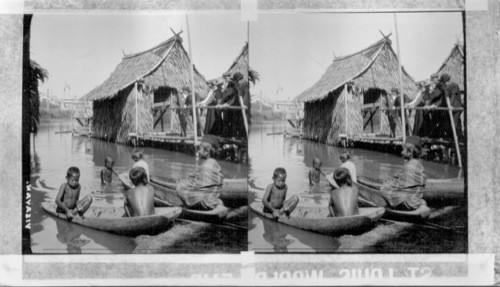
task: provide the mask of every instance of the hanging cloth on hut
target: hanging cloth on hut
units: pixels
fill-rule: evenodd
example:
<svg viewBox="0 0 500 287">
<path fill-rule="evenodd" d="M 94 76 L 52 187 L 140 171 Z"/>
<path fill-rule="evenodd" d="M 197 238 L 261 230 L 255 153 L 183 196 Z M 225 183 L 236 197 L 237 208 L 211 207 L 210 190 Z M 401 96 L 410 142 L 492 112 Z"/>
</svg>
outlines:
<svg viewBox="0 0 500 287">
<path fill-rule="evenodd" d="M 201 209 L 213 209 L 217 205 L 222 203 L 219 198 L 219 194 L 222 188 L 223 178 L 222 169 L 216 160 L 209 158 L 203 162 L 203 163 L 184 179 L 181 180 L 177 186 L 177 193 L 187 207 L 193 208 L 199 205 Z"/>
</svg>

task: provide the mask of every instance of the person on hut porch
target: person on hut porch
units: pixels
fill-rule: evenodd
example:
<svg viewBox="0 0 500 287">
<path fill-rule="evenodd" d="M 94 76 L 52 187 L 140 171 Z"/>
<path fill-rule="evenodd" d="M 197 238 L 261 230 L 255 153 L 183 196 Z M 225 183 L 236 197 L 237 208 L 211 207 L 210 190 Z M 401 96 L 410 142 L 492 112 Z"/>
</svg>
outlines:
<svg viewBox="0 0 500 287">
<path fill-rule="evenodd" d="M 428 135 L 431 128 L 432 121 L 431 112 L 428 110 L 424 110 L 420 109 L 415 111 L 413 133 L 413 135 L 424 137 Z M 406 104 L 406 108 L 412 108 L 416 107 L 420 108 L 425 107 L 430 105 L 431 95 L 431 86 L 432 82 L 430 80 L 426 80 L 418 83 L 419 91 L 412 102 Z"/>
<path fill-rule="evenodd" d="M 219 109 L 208 109 L 207 111 L 205 123 L 204 133 L 219 136 L 222 134 L 222 129 L 224 125 L 222 117 L 222 111 Z M 200 107 L 212 106 L 216 106 L 222 104 L 222 89 L 223 81 L 219 80 L 213 80 L 209 82 L 210 90 L 206 98 L 201 102 L 199 104 Z"/>
<path fill-rule="evenodd" d="M 184 114 L 186 118 L 191 117 L 191 119 L 193 118 L 192 103 L 192 97 L 191 88 L 184 86 L 181 91 L 184 103 L 184 107 L 188 108 L 189 109 L 185 110 Z M 196 113 L 197 136 L 203 136 L 203 129 L 202 124 L 200 118 L 200 112 L 198 108 L 195 109 Z M 195 92 L 195 105 L 200 102 L 201 102 L 201 98 L 199 94 Z"/>
<path fill-rule="evenodd" d="M 400 112 L 401 102 L 400 92 L 398 88 L 392 88 L 391 90 L 391 94 L 393 103 L 393 107 L 397 110 L 392 111 L 393 113 L 394 126 L 394 130 L 393 134 L 395 135 L 395 128 L 398 122 L 402 124 L 401 110 Z M 410 124 L 408 120 L 408 117 L 406 117 L 405 120 L 406 131 L 406 135 L 409 135 L 410 129 Z M 408 96 L 407 94 L 403 94 L 403 104 L 405 104 L 411 102 L 411 100 Z"/>
<path fill-rule="evenodd" d="M 463 104 L 460 93 L 460 88 L 457 83 L 451 81 L 451 77 L 447 74 L 442 74 L 440 80 L 443 84 L 445 88 L 444 96 L 449 99 L 450 103 L 450 107 L 455 108 L 463 108 Z M 459 141 L 463 141 L 464 137 L 462 129 L 462 123 L 460 118 L 462 111 L 453 111 L 452 114 L 453 120 L 455 127 L 456 134 Z M 448 120 L 449 125 L 447 126 L 448 130 L 446 133 L 449 139 L 453 140 L 453 133 L 451 124 Z"/>
<path fill-rule="evenodd" d="M 426 183 L 426 173 L 423 166 L 419 160 L 421 145 L 419 136 L 408 136 L 403 146 L 402 155 L 404 162 L 403 170 L 397 173 L 394 177 L 388 178 L 384 181 L 380 189 L 381 194 L 386 200 L 390 208 L 400 210 L 416 210 L 422 205 L 426 205 L 426 202 L 422 198 Z"/>
<path fill-rule="evenodd" d="M 182 93 L 175 93 L 177 94 L 173 94 L 174 99 L 174 103 L 173 105 L 177 107 L 176 112 L 177 116 L 179 120 L 180 130 L 180 136 L 182 137 L 186 137 L 187 133 L 186 132 L 187 127 L 186 112 L 185 108 L 184 99 L 182 96 Z"/>
<path fill-rule="evenodd" d="M 224 176 L 221 168 L 218 162 L 214 159 L 212 157 L 217 151 L 219 144 L 219 137 L 212 135 L 204 135 L 198 148 L 198 155 L 205 161 L 184 179 L 181 179 L 177 186 L 176 192 L 183 202 L 184 206 L 190 209 L 203 210 L 211 210 L 224 203 L 218 198 L 222 188 Z"/>
<path fill-rule="evenodd" d="M 246 133 L 243 116 L 241 110 L 237 109 L 225 110 L 223 116 L 224 118 L 225 128 L 222 133 L 224 137 L 231 138 L 246 138 Z M 243 91 L 244 83 L 241 83 L 243 79 L 243 75 L 239 72 L 233 74 L 230 82 L 228 84 L 223 93 L 223 102 L 225 106 L 240 107 L 239 96 L 241 95 L 243 99 L 243 105 L 245 105 L 245 100 L 243 97 L 248 95 L 242 93 Z"/>
<path fill-rule="evenodd" d="M 444 98 L 445 94 L 445 85 L 439 80 L 439 76 L 436 74 L 431 74 L 431 80 L 432 84 L 431 87 L 430 100 L 429 105 L 423 107 L 431 110 L 432 123 L 430 125 L 430 129 L 427 137 L 434 138 L 446 138 L 447 125 L 449 124 L 448 111 L 434 111 L 431 109 L 441 107 L 446 107 L 446 102 Z"/>
</svg>

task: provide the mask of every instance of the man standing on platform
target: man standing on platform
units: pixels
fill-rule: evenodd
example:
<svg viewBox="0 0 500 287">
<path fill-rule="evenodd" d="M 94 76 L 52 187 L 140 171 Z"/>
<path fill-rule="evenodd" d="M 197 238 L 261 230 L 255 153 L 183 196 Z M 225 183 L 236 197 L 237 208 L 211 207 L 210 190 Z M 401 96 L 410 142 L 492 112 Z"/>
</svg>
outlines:
<svg viewBox="0 0 500 287">
<path fill-rule="evenodd" d="M 460 89 L 457 83 L 451 81 L 451 77 L 447 74 L 441 74 L 440 82 L 444 84 L 444 95 L 449 99 L 450 103 L 450 107 L 455 108 L 463 108 L 463 104 L 460 97 Z M 460 116 L 461 116 L 462 111 L 453 111 L 452 113 L 457 137 L 459 141 L 463 141 L 463 136 L 462 125 Z M 451 122 L 449 126 L 448 125 L 447 137 L 452 139 L 453 133 L 451 126 Z"/>
</svg>

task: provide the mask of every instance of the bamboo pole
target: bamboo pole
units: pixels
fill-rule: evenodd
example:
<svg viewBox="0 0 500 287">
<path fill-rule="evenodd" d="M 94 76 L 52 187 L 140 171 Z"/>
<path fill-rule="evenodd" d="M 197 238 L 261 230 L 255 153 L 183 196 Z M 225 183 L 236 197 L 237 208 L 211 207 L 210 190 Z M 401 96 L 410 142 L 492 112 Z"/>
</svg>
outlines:
<svg viewBox="0 0 500 287">
<path fill-rule="evenodd" d="M 379 111 L 380 123 L 379 121 L 380 132 L 382 135 L 383 131 L 383 120 L 382 103 L 382 92 L 379 97 Z"/>
<path fill-rule="evenodd" d="M 192 104 L 193 120 L 194 140 L 194 144 L 195 148 L 198 142 L 197 133 L 197 123 L 196 106 L 195 102 L 194 81 L 194 74 L 193 61 L 192 48 L 191 35 L 190 33 L 188 16 L 186 13 L 186 22 L 188 38 L 189 46 L 189 56 L 188 58 L 190 62 L 191 85 L 191 96 Z"/>
<path fill-rule="evenodd" d="M 404 108 L 404 103 L 402 77 L 401 55 L 400 51 L 399 36 L 398 32 L 397 17 L 395 12 L 394 15 L 395 29 L 397 45 L 397 50 L 398 54 L 397 57 L 399 69 L 400 91 L 400 98 L 401 114 L 403 137 L 403 142 L 405 142 L 406 138 L 406 116 Z"/>
<path fill-rule="evenodd" d="M 345 127 L 346 139 L 347 141 L 348 133 L 348 120 L 347 103 L 348 105 L 347 98 L 347 84 L 345 84 L 344 87 L 344 91 L 345 91 L 344 95 L 345 113 Z"/>
<path fill-rule="evenodd" d="M 460 169 L 461 167 L 462 169 L 462 164 L 459 146 L 458 140 L 456 132 L 456 129 L 452 114 L 450 101 L 448 97 L 446 96 L 444 96 L 446 100 L 446 103 L 448 108 L 448 112 L 450 119 L 452 129 L 454 140 L 456 151 L 457 156 Z"/>
<path fill-rule="evenodd" d="M 137 82 L 135 82 L 134 87 L 135 105 L 135 128 L 136 138 L 138 138 L 138 89 Z"/>
</svg>

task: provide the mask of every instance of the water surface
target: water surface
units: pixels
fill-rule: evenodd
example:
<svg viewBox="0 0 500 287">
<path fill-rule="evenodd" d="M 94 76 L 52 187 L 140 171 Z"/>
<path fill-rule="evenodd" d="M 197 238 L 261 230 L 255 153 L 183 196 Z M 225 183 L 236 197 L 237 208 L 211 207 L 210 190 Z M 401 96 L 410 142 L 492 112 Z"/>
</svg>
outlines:
<svg viewBox="0 0 500 287">
<path fill-rule="evenodd" d="M 283 128 L 278 124 L 253 125 L 249 140 L 249 181 L 252 183 L 249 188 L 249 202 L 261 201 L 266 188 L 272 181 L 273 170 L 277 167 L 284 167 L 287 172 L 288 197 L 308 193 L 314 195 L 326 195 L 328 191 L 326 180 L 323 179 L 321 183 L 323 187 L 318 190 L 310 190 L 308 179 L 308 173 L 312 166 L 312 162 L 315 157 L 321 158 L 323 164 L 322 168 L 325 173 L 332 173 L 341 163 L 339 157 L 342 148 L 294 138 L 286 138 L 281 134 L 276 134 Z M 249 249 L 261 252 L 335 252 L 340 248 L 338 238 L 313 233 L 282 225 L 258 216 L 254 212 L 249 212 Z M 348 149 L 352 160 L 356 166 L 358 176 L 380 179 L 392 176 L 402 168 L 403 158 L 395 155 L 361 149 Z M 450 178 L 459 177 L 461 173 L 459 168 L 428 161 L 422 161 L 427 174 L 428 178 Z"/>
<path fill-rule="evenodd" d="M 31 148 L 32 222 L 31 237 L 33 253 L 131 253 L 136 246 L 132 238 L 110 234 L 66 222 L 48 215 L 41 209 L 41 203 L 47 201 L 54 201 L 61 184 L 65 182 L 66 171 L 71 166 L 77 166 L 80 170 L 81 197 L 90 194 L 94 199 L 93 205 L 106 206 L 123 206 L 122 186 L 118 178 L 114 177 L 111 187 L 103 190 L 100 183 L 100 172 L 104 166 L 104 159 L 109 155 L 115 160 L 115 169 L 118 173 L 123 172 L 128 172 L 133 163 L 130 154 L 134 151 L 134 147 L 122 145 L 85 137 L 73 136 L 69 133 L 60 133 L 71 129 L 71 124 L 67 122 L 50 122 L 41 124 L 38 134 Z M 178 178 L 193 170 L 200 162 L 194 157 L 186 154 L 158 149 L 140 147 L 152 175 L 159 177 Z M 241 164 L 219 161 L 224 173 L 225 178 L 239 178 L 247 176 L 247 167 Z"/>
</svg>

